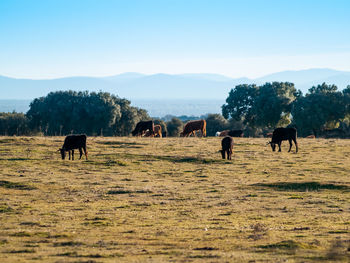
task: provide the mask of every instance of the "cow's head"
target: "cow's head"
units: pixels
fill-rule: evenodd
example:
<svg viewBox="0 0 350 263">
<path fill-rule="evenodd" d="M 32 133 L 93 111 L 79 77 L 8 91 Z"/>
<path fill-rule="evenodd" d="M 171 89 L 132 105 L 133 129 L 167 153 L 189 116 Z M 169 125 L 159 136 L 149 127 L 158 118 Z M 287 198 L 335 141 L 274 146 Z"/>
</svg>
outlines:
<svg viewBox="0 0 350 263">
<path fill-rule="evenodd" d="M 134 130 L 131 132 L 133 136 L 136 136 L 137 134 L 136 128 L 135 130 Z"/>
<path fill-rule="evenodd" d="M 66 155 L 66 151 L 63 149 L 61 148 L 57 151 L 60 151 L 62 159 L 63 160 L 64 160 Z"/>
<path fill-rule="evenodd" d="M 271 141 L 271 142 L 266 143 L 269 144 L 270 144 L 273 151 L 275 151 L 276 147 L 276 144 Z"/>
<path fill-rule="evenodd" d="M 220 154 L 221 152 L 222 158 L 223 159 L 225 159 L 225 151 L 223 150 L 219 150 Z"/>
</svg>

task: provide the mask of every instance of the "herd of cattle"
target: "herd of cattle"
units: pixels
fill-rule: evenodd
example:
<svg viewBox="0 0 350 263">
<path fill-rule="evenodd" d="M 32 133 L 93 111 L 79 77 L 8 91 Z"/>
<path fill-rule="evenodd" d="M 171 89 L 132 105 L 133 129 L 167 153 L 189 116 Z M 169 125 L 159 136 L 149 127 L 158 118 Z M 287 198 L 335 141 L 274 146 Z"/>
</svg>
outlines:
<svg viewBox="0 0 350 263">
<path fill-rule="evenodd" d="M 87 160 L 87 153 L 86 146 L 87 136 L 83 134 L 84 135 L 69 135 L 65 138 L 64 143 L 61 149 L 59 149 L 62 159 L 64 160 L 66 156 L 67 151 L 70 159 L 74 160 L 74 150 L 78 149 L 80 153 L 80 160 L 84 152 Z M 275 151 L 277 144 L 279 148 L 279 152 L 281 152 L 281 144 L 283 140 L 288 140 L 290 145 L 289 152 L 291 151 L 292 146 L 292 142 L 294 142 L 296 149 L 296 153 L 298 152 L 297 135 L 297 130 L 294 128 L 276 128 L 271 135 L 271 141 L 267 143 L 270 144 L 273 151 Z M 223 159 L 231 160 L 233 149 L 233 137 L 243 137 L 243 130 L 226 130 L 221 132 L 217 132 L 216 136 L 224 137 L 221 142 L 222 149 L 220 150 Z M 132 132 L 132 136 L 166 137 L 166 132 L 162 131 L 161 125 L 154 125 L 154 121 L 150 121 L 142 121 L 138 122 L 135 128 Z M 200 132 L 202 137 L 206 135 L 206 120 L 196 120 L 187 122 L 184 127 L 182 132 L 180 134 L 181 137 L 195 136 L 196 132 Z"/>
</svg>

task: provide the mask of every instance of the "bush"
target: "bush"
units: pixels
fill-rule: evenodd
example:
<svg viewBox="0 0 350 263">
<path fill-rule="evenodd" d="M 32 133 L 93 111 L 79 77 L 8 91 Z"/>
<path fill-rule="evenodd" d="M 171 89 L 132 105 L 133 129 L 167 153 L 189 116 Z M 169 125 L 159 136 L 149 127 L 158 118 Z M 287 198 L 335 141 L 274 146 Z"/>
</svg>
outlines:
<svg viewBox="0 0 350 263">
<path fill-rule="evenodd" d="M 166 123 L 167 125 L 168 136 L 174 137 L 178 137 L 183 128 L 183 122 L 179 119 L 174 117 L 174 118 L 170 119 L 172 120 Z"/>
</svg>

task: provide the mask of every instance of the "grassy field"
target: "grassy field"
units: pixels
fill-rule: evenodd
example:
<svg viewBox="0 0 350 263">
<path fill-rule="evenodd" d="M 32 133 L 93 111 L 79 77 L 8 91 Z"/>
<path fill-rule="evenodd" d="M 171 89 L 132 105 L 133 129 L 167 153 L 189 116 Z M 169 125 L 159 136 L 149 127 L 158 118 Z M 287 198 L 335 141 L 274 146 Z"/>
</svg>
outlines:
<svg viewBox="0 0 350 263">
<path fill-rule="evenodd" d="M 288 143 L 284 142 L 282 152 L 272 152 L 265 139 L 236 138 L 232 161 L 222 160 L 219 152 L 220 138 L 88 138 L 89 160 L 62 161 L 57 150 L 63 143 L 63 137 L 0 137 L 0 262 L 200 262 L 324 262 L 329 261 L 350 262 L 350 140 L 299 139 L 300 150 L 298 154 L 287 152 Z"/>
</svg>

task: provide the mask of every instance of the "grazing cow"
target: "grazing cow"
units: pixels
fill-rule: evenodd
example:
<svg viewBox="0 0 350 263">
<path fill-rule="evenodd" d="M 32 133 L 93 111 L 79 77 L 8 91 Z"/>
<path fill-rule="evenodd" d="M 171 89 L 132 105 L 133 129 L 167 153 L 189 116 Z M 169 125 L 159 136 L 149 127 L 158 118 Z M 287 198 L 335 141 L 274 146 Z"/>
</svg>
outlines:
<svg viewBox="0 0 350 263">
<path fill-rule="evenodd" d="M 315 135 L 310 135 L 305 138 L 314 139 L 315 137 Z"/>
<path fill-rule="evenodd" d="M 158 137 L 162 138 L 162 129 L 160 125 L 154 125 L 154 137 Z M 150 130 L 147 130 L 146 134 L 145 132 L 145 137 L 151 137 L 149 136 L 153 137 Z"/>
<path fill-rule="evenodd" d="M 219 135 L 221 137 L 223 137 L 228 136 L 229 130 L 223 130 L 225 131 L 221 131 Z"/>
<path fill-rule="evenodd" d="M 243 130 L 231 130 L 228 132 L 228 136 L 235 137 L 243 137 Z"/>
<path fill-rule="evenodd" d="M 142 136 L 144 132 L 146 132 L 148 129 L 150 132 L 151 136 L 154 136 L 154 123 L 151 119 L 150 121 L 142 121 L 138 122 L 135 128 L 132 132 L 132 135 L 135 136 Z"/>
<path fill-rule="evenodd" d="M 225 159 L 225 152 L 227 156 L 228 161 L 232 159 L 233 145 L 233 138 L 229 136 L 228 136 L 224 138 L 223 138 L 221 143 L 222 147 L 222 151 L 221 149 L 220 151 L 222 155 L 222 159 Z"/>
<path fill-rule="evenodd" d="M 273 151 L 275 151 L 276 144 L 278 144 L 279 148 L 279 152 L 281 152 L 281 144 L 283 140 L 288 140 L 290 145 L 289 151 L 287 152 L 290 152 L 292 147 L 292 141 L 294 141 L 296 148 L 296 154 L 298 151 L 298 145 L 296 140 L 297 136 L 297 130 L 294 128 L 276 128 L 273 133 L 271 142 L 267 143 L 270 144 Z"/>
<path fill-rule="evenodd" d="M 61 156 L 64 161 L 66 154 L 67 150 L 69 154 L 69 161 L 71 158 L 71 153 L 72 155 L 72 160 L 74 160 L 74 149 L 79 149 L 80 155 L 80 160 L 84 152 L 82 151 L 83 149 L 86 157 L 86 159 L 88 159 L 86 147 L 86 144 L 87 136 L 84 134 L 80 135 L 69 135 L 65 137 L 64 143 L 61 149 L 59 149 Z"/>
<path fill-rule="evenodd" d="M 155 137 L 159 137 L 162 138 L 162 130 L 161 125 L 154 125 L 154 131 Z"/>
<path fill-rule="evenodd" d="M 190 121 L 186 123 L 183 130 L 184 131 L 180 133 L 181 138 L 182 137 L 187 137 L 193 133 L 194 135 L 195 133 L 195 131 L 200 130 L 202 135 L 202 136 L 206 136 L 206 121 L 204 120 L 196 120 L 194 121 Z"/>
</svg>

